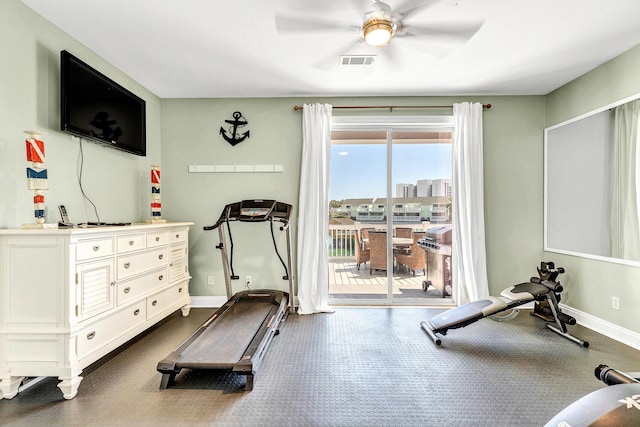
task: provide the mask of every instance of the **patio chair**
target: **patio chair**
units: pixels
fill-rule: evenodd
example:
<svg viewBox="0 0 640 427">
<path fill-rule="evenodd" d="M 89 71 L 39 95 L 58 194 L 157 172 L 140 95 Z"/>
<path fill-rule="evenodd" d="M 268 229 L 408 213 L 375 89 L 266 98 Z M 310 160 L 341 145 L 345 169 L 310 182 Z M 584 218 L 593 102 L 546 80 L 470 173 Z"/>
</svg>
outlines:
<svg viewBox="0 0 640 427">
<path fill-rule="evenodd" d="M 375 228 L 362 228 L 361 231 L 365 249 L 369 249 L 369 232 L 374 231 L 375 231 Z"/>
<path fill-rule="evenodd" d="M 359 232 L 357 231 L 354 233 L 355 237 L 355 249 L 356 265 L 358 270 L 360 270 L 360 264 L 370 261 L 370 250 L 363 247 L 359 237 Z"/>
<path fill-rule="evenodd" d="M 413 236 L 413 241 L 409 253 L 405 254 L 401 253 L 396 253 L 396 259 L 398 266 L 403 265 L 407 267 L 411 271 L 414 277 L 417 270 L 422 270 L 425 275 L 426 273 L 426 253 L 418 244 L 418 240 L 422 239 L 426 233 L 424 232 L 416 232 Z"/>
<path fill-rule="evenodd" d="M 372 274 L 374 270 L 387 270 L 387 234 L 385 231 L 375 232 L 369 232 L 370 256 L 370 274 Z"/>
</svg>

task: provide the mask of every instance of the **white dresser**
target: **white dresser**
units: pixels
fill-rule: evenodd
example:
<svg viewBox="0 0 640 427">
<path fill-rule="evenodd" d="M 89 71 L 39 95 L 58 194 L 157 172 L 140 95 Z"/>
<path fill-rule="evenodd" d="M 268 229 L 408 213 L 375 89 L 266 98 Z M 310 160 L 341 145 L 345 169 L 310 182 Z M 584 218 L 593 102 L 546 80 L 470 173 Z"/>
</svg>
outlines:
<svg viewBox="0 0 640 427">
<path fill-rule="evenodd" d="M 0 229 L 0 398 L 11 398 L 15 396 L 24 377 L 56 376 L 62 381 L 58 385 L 67 400 L 77 395 L 83 369 L 178 309 L 186 316 L 190 309 L 188 257 L 188 233 L 191 222 L 78 229 L 16 230 Z"/>
</svg>

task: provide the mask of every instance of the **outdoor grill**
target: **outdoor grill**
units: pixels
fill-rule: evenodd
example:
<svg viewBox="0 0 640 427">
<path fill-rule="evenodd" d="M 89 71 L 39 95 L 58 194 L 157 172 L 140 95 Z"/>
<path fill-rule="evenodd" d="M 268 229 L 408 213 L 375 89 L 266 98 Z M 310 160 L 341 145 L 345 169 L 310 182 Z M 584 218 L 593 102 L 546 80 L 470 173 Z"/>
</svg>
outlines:
<svg viewBox="0 0 640 427">
<path fill-rule="evenodd" d="M 450 255 L 451 251 L 452 231 L 451 226 L 436 226 L 428 229 L 424 238 L 420 239 L 418 243 L 424 250 L 435 253 L 443 251 Z"/>
<path fill-rule="evenodd" d="M 451 226 L 437 226 L 428 229 L 424 238 L 419 240 L 418 244 L 426 253 L 426 279 L 423 283 L 423 290 L 426 292 L 431 285 L 440 291 L 443 297 L 452 294 L 451 281 L 451 254 L 452 232 Z"/>
</svg>

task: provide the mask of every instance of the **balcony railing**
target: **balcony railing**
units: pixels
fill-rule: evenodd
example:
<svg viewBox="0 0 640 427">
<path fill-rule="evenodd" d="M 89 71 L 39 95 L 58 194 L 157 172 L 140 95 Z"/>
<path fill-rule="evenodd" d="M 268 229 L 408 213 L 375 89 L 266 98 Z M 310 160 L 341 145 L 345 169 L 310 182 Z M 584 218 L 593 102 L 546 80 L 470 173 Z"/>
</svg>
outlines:
<svg viewBox="0 0 640 427">
<path fill-rule="evenodd" d="M 330 258 L 348 258 L 355 257 L 355 238 L 354 233 L 358 230 L 355 225 L 329 225 L 328 249 Z"/>
<path fill-rule="evenodd" d="M 355 233 L 360 231 L 361 228 L 371 228 L 372 224 L 357 224 L 343 225 L 329 224 L 328 249 L 330 258 L 355 258 Z M 424 231 L 431 225 L 428 221 L 421 224 L 412 224 L 414 231 Z M 382 230 L 386 230 L 386 224 L 376 224 L 375 228 Z M 402 224 L 403 229 L 408 225 Z"/>
</svg>

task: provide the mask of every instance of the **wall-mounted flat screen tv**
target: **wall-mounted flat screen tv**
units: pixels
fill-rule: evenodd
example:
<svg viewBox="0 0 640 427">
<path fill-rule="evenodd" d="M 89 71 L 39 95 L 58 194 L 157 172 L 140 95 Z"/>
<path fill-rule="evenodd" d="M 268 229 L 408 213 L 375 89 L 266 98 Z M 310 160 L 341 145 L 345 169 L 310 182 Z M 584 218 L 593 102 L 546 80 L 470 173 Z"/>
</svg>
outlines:
<svg viewBox="0 0 640 427">
<path fill-rule="evenodd" d="M 61 54 L 61 129 L 80 137 L 131 153 L 142 156 L 146 155 L 145 101 L 68 52 L 63 50 Z"/>
</svg>

